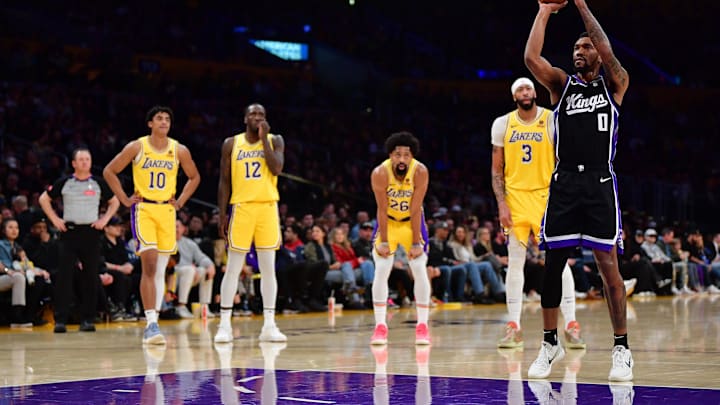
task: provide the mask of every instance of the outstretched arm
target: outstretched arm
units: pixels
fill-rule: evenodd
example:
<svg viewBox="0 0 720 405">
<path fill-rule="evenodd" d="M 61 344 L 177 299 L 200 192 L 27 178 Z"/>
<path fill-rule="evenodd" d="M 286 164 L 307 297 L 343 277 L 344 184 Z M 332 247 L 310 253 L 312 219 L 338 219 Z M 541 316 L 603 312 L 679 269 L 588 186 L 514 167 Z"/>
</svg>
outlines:
<svg viewBox="0 0 720 405">
<path fill-rule="evenodd" d="M 567 79 L 567 75 L 562 69 L 552 66 L 548 60 L 541 56 L 541 52 L 544 44 L 546 26 L 550 15 L 566 6 L 568 2 L 560 3 L 543 3 L 539 2 L 539 9 L 531 30 L 526 46 L 524 56 L 526 65 L 536 79 L 545 87 L 550 91 L 551 101 L 554 104 L 558 102 Z"/>
<path fill-rule="evenodd" d="M 608 38 L 597 20 L 591 12 L 585 0 L 574 0 L 579 11 L 591 41 L 601 57 L 605 73 L 609 83 L 610 89 L 617 104 L 620 105 L 622 101 L 629 84 L 629 75 L 615 56 Z"/>
</svg>

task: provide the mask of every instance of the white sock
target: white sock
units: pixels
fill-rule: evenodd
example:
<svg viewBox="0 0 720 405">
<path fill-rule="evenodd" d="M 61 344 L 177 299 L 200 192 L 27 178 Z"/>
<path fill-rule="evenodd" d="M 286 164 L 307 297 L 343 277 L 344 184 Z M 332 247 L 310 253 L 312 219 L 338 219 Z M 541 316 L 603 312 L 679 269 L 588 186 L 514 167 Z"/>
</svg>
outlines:
<svg viewBox="0 0 720 405">
<path fill-rule="evenodd" d="M 524 265 L 526 258 L 526 247 L 521 244 L 513 232 L 510 232 L 508 244 L 508 266 L 506 278 L 506 302 L 508 310 L 509 320 L 516 323 L 520 329 L 520 321 L 523 299 L 522 295 L 524 284 Z"/>
<path fill-rule="evenodd" d="M 165 280 L 166 268 L 168 264 L 170 256 L 166 254 L 158 254 L 156 266 L 155 280 L 156 294 L 156 304 L 155 309 L 159 312 L 161 309 L 165 294 Z"/>
<path fill-rule="evenodd" d="M 572 271 L 566 262 L 562 275 L 562 299 L 560 304 L 560 308 L 565 321 L 566 329 L 568 324 L 576 320 L 575 307 L 575 286 Z"/>
<path fill-rule="evenodd" d="M 145 310 L 146 324 L 149 325 L 152 323 L 157 323 L 158 321 L 158 313 L 155 309 L 151 309 L 149 310 Z"/>
<path fill-rule="evenodd" d="M 275 261 L 276 253 L 274 250 L 266 251 L 257 251 L 258 264 L 261 275 L 261 291 L 263 302 L 264 326 L 270 326 L 275 325 L 275 306 L 277 294 L 277 282 L 275 272 Z"/>
<path fill-rule="evenodd" d="M 230 327 L 231 323 L 232 309 L 221 308 L 220 313 L 220 326 Z"/>
<path fill-rule="evenodd" d="M 388 279 L 391 271 L 392 271 L 394 256 L 384 257 L 379 256 L 373 248 L 373 255 L 375 266 L 375 279 L 372 286 L 373 302 L 374 315 L 376 325 L 382 324 L 386 324 L 386 320 L 388 293 Z"/>
<path fill-rule="evenodd" d="M 414 279 L 414 290 L 417 314 L 417 323 L 427 323 L 428 321 L 431 289 L 427 273 L 427 256 L 424 252 L 422 255 L 409 261 L 409 266 L 412 272 Z"/>
<path fill-rule="evenodd" d="M 243 267 L 245 263 L 246 254 L 244 253 L 228 250 L 228 258 L 226 267 L 226 271 L 221 282 L 221 308 L 232 310 L 234 297 L 238 287 L 239 278 Z"/>
</svg>

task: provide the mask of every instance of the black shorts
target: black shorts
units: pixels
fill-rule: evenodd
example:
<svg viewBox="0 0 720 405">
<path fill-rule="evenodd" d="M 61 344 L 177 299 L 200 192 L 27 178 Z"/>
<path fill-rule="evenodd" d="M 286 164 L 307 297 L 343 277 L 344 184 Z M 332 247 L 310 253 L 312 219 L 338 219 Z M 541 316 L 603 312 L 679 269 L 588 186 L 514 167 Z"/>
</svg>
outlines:
<svg viewBox="0 0 720 405">
<path fill-rule="evenodd" d="M 540 231 L 540 246 L 544 249 L 583 246 L 588 248 L 609 251 L 615 246 L 622 252 L 622 234 L 621 215 L 618 202 L 616 177 L 612 171 L 607 169 L 590 170 L 578 165 L 577 170 L 557 169 L 552 176 L 548 200 Z"/>
</svg>

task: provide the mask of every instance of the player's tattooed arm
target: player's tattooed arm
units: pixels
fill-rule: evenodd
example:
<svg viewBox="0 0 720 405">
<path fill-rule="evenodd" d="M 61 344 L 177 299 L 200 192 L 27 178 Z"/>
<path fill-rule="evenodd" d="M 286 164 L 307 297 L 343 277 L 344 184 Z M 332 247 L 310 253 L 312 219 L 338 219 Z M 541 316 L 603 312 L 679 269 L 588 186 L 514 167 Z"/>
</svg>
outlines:
<svg viewBox="0 0 720 405">
<path fill-rule="evenodd" d="M 492 183 L 492 187 L 498 204 L 505 201 L 505 197 L 504 160 L 504 147 L 492 146 L 492 165 L 491 169 Z"/>
<path fill-rule="evenodd" d="M 616 102 L 620 105 L 629 84 L 629 77 L 628 73 L 622 66 L 614 54 L 609 39 L 596 18 L 592 13 L 584 0 L 575 0 L 576 7 L 577 6 L 589 36 L 603 61 L 603 66 Z"/>
</svg>

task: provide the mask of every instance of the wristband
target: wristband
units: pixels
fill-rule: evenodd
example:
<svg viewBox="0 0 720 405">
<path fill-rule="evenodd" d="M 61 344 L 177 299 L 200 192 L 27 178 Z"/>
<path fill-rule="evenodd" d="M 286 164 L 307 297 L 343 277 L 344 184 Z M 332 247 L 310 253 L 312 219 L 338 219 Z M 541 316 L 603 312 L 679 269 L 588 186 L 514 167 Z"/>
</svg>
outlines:
<svg viewBox="0 0 720 405">
<path fill-rule="evenodd" d="M 423 245 L 420 243 L 414 243 L 413 242 L 412 247 L 417 247 L 422 248 Z"/>
</svg>

